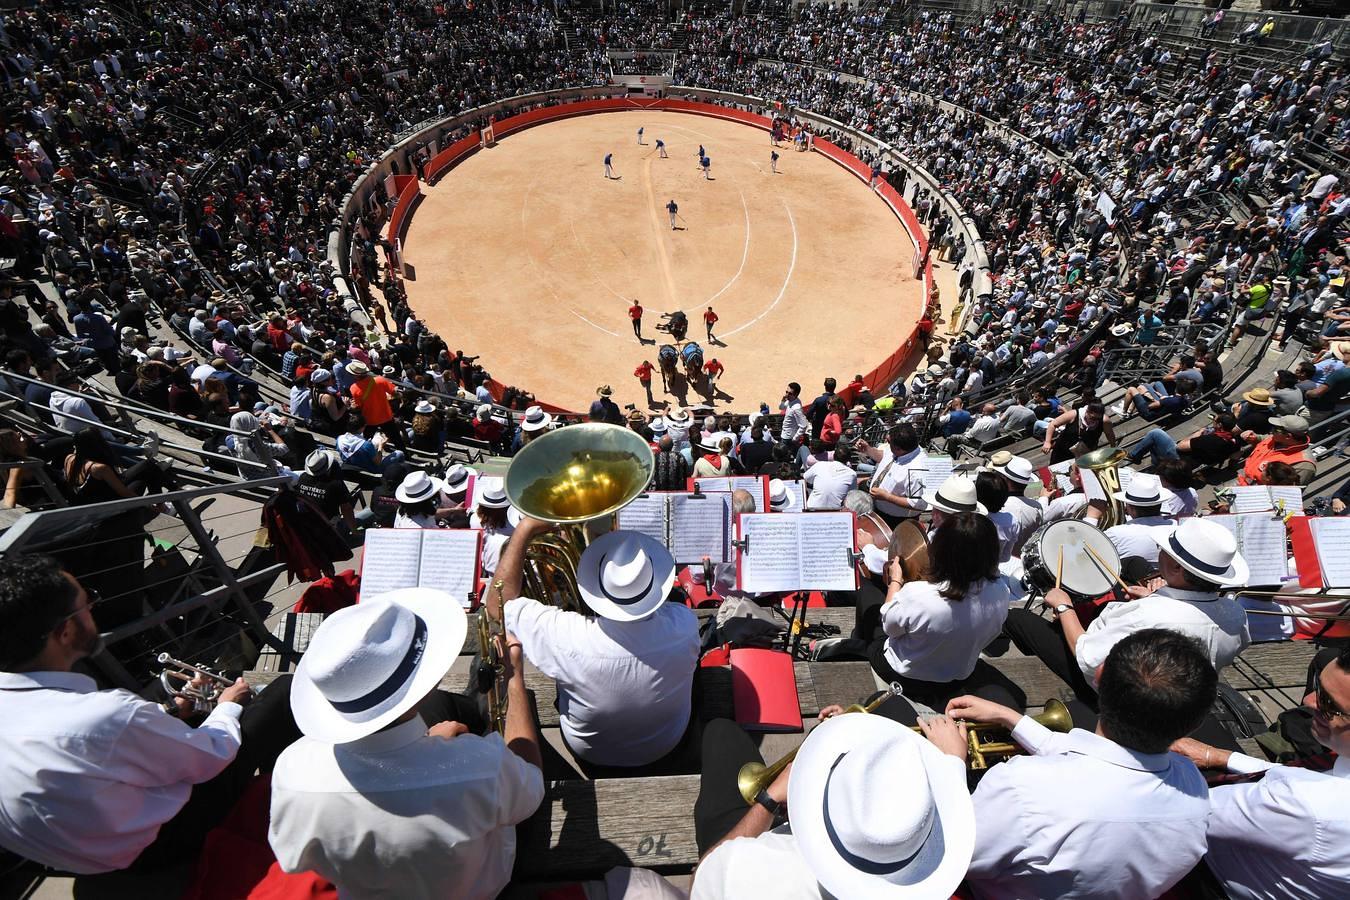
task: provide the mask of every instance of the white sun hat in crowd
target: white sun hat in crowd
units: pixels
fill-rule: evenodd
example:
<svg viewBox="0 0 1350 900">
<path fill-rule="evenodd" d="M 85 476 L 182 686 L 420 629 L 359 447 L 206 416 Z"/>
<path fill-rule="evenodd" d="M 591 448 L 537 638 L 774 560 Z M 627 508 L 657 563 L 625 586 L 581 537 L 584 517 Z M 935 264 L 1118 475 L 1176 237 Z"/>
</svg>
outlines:
<svg viewBox="0 0 1350 900">
<path fill-rule="evenodd" d="M 455 463 L 448 467 L 444 474 L 442 492 L 450 496 L 464 495 L 467 491 L 471 478 L 478 475 L 478 470 L 460 463 Z"/>
<path fill-rule="evenodd" d="M 477 479 L 475 490 L 475 500 L 477 505 L 492 508 L 507 508 L 510 504 L 504 485 L 504 481 L 501 477 L 491 476 Z"/>
<path fill-rule="evenodd" d="M 1128 487 L 1112 494 L 1113 498 L 1127 504 L 1140 507 L 1157 506 L 1175 496 L 1173 492 L 1162 487 L 1160 479 L 1157 475 L 1145 473 L 1136 473 L 1132 478 Z"/>
<path fill-rule="evenodd" d="M 670 552 L 659 542 L 642 533 L 631 531 L 612 531 L 602 535 L 589 545 L 578 562 L 577 571 L 578 588 L 586 605 L 599 616 L 616 621 L 637 621 L 654 614 L 664 602 L 675 580 L 676 567 Z"/>
<path fill-rule="evenodd" d="M 306 736 L 329 743 L 347 743 L 379 731 L 416 706 L 441 681 L 462 649 L 467 633 L 467 617 L 459 601 L 445 592 L 428 588 L 409 588 L 379 595 L 330 614 L 315 631 L 295 673 L 289 701 L 297 725 Z"/>
<path fill-rule="evenodd" d="M 429 401 L 424 399 L 418 402 L 414 408 L 415 413 L 427 415 L 431 414 L 435 412 L 435 406 Z"/>
<path fill-rule="evenodd" d="M 395 492 L 396 499 L 403 503 L 414 504 L 423 502 L 441 491 L 442 485 L 440 480 L 430 476 L 424 470 L 416 470 L 406 475 Z"/>
<path fill-rule="evenodd" d="M 977 501 L 976 487 L 974 481 L 962 475 L 952 475 L 945 480 L 937 490 L 923 493 L 923 498 L 930 506 L 949 514 L 957 514 L 963 512 L 975 512 L 983 515 L 987 514 L 987 508 Z"/>
<path fill-rule="evenodd" d="M 992 470 L 1010 480 L 1023 485 L 1029 484 L 1036 479 L 1035 470 L 1029 460 L 1011 454 L 1006 451 L 1001 451 L 990 457 L 990 466 Z"/>
<path fill-rule="evenodd" d="M 1226 528 L 1198 518 L 1187 518 L 1177 525 L 1152 526 L 1149 530 L 1151 536 L 1160 549 L 1186 570 L 1206 581 L 1225 587 L 1241 586 L 1246 584 L 1249 577 L 1249 567 L 1239 552 L 1235 536 Z"/>
<path fill-rule="evenodd" d="M 797 499 L 795 493 L 790 490 L 782 479 L 772 479 L 769 483 L 769 506 L 771 512 L 787 512 L 794 511 L 797 507 Z"/>
<path fill-rule="evenodd" d="M 547 429 L 553 423 L 553 417 L 538 406 L 531 406 L 526 409 L 521 425 L 523 431 L 530 432 Z"/>
<path fill-rule="evenodd" d="M 799 749 L 789 780 L 788 801 L 796 847 L 825 894 L 851 900 L 935 900 L 950 897 L 965 875 L 974 851 L 975 817 L 964 766 L 909 728 L 883 716 L 843 715 L 828 719 L 813 729 Z M 878 772 L 906 788 L 899 792 L 878 790 Z"/>
</svg>

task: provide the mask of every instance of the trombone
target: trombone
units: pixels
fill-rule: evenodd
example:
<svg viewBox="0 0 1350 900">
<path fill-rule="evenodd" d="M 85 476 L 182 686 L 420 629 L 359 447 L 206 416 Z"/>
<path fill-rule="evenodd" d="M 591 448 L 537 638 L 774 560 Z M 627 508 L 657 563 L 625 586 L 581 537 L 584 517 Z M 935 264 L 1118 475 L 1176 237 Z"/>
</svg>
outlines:
<svg viewBox="0 0 1350 900">
<path fill-rule="evenodd" d="M 1233 597 L 1247 596 L 1263 598 L 1272 601 L 1283 599 L 1294 601 L 1319 601 L 1324 600 L 1343 601 L 1350 605 L 1350 594 L 1340 593 L 1327 593 L 1307 594 L 1284 591 L 1244 590 L 1232 592 Z M 1332 613 L 1305 611 L 1293 609 L 1283 610 L 1265 610 L 1246 608 L 1244 612 L 1251 614 L 1284 617 L 1290 617 L 1329 621 L 1350 621 L 1350 612 Z"/>
<path fill-rule="evenodd" d="M 477 621 L 477 628 L 479 643 L 479 655 L 473 675 L 478 692 L 486 697 L 488 709 L 489 729 L 504 735 L 506 714 L 508 706 L 508 687 L 502 655 L 505 641 L 505 630 L 500 617 L 502 581 L 496 580 L 493 586 L 497 593 L 498 605 L 497 616 L 490 616 L 486 609 L 480 610 Z"/>
<path fill-rule="evenodd" d="M 973 771 L 981 771 L 1006 758 L 1023 752 L 1022 748 L 1011 739 L 1007 730 L 995 725 L 972 723 L 967 727 L 967 767 Z M 771 765 L 753 762 L 745 764 L 738 773 L 737 786 L 747 805 L 752 805 L 761 791 L 767 788 L 794 759 L 799 748 L 795 748 Z M 1065 733 L 1073 728 L 1072 718 L 1066 706 L 1060 700 L 1052 699 L 1046 703 L 1043 713 L 1031 718 L 1054 732 Z M 888 699 L 903 694 L 899 684 L 892 684 L 889 690 L 866 706 L 854 704 L 844 709 L 843 714 L 872 712 Z M 909 727 L 915 732 L 923 733 L 918 725 Z"/>
<path fill-rule="evenodd" d="M 194 712 L 207 713 L 215 707 L 224 688 L 233 685 L 235 681 L 219 673 L 200 665 L 193 665 L 176 659 L 166 652 L 161 652 L 156 659 L 163 668 L 160 675 L 160 683 L 165 692 L 172 697 L 189 700 L 193 704 Z"/>
</svg>

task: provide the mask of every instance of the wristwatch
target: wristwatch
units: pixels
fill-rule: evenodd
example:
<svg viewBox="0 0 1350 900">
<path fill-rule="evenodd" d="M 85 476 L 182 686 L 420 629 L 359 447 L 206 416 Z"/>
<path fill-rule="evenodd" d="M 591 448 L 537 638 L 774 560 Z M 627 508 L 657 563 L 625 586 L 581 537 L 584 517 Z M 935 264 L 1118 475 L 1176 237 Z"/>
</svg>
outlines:
<svg viewBox="0 0 1350 900">
<path fill-rule="evenodd" d="M 777 818 L 781 811 L 782 805 L 768 794 L 767 788 L 761 790 L 755 798 L 755 802 L 769 812 L 772 817 Z"/>
<path fill-rule="evenodd" d="M 1066 612 L 1072 610 L 1073 606 L 1070 604 L 1060 604 L 1051 608 L 1057 619 Z"/>
</svg>

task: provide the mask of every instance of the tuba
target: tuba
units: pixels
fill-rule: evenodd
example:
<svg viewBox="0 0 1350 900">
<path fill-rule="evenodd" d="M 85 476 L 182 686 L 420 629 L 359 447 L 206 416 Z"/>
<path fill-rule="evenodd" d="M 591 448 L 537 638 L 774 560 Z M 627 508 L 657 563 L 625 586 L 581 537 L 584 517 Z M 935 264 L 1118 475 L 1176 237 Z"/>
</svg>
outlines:
<svg viewBox="0 0 1350 900">
<path fill-rule="evenodd" d="M 1104 531 L 1109 528 L 1124 523 L 1126 519 L 1124 504 L 1113 495 L 1121 490 L 1119 466 L 1126 458 L 1126 452 L 1113 446 L 1097 449 L 1076 458 L 1075 464 L 1080 471 L 1091 471 L 1097 479 L 1107 496 L 1107 510 L 1097 524 L 1100 529 Z"/>
<path fill-rule="evenodd" d="M 533 440 L 516 454 L 505 475 L 505 489 L 511 503 L 524 515 L 561 526 L 558 532 L 537 536 L 527 548 L 523 583 L 529 597 L 567 609 L 581 609 L 577 580 L 577 565 L 589 539 L 587 524 L 595 522 L 599 531 L 610 530 L 605 520 L 646 490 L 654 470 L 654 454 L 644 438 L 630 429 L 606 423 L 584 423 L 561 428 Z"/>
</svg>

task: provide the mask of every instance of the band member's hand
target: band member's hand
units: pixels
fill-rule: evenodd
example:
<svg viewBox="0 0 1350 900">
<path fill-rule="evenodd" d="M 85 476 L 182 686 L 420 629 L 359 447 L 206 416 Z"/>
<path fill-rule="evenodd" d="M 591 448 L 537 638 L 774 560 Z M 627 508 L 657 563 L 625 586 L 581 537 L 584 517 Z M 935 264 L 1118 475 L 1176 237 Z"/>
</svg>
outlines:
<svg viewBox="0 0 1350 900">
<path fill-rule="evenodd" d="M 172 703 L 177 709 L 177 718 L 185 719 L 193 715 L 196 710 L 196 706 L 193 700 L 183 697 L 173 696 Z M 187 687 L 198 692 L 206 685 L 206 679 L 199 675 L 194 677 L 188 682 Z"/>
<path fill-rule="evenodd" d="M 427 732 L 428 736 L 446 739 L 452 739 L 460 735 L 466 734 L 470 733 L 470 729 L 465 725 L 457 721 L 442 721 L 430 727 Z"/>
<path fill-rule="evenodd" d="M 889 561 L 886 568 L 886 573 L 888 586 L 893 583 L 898 583 L 902 585 L 905 581 L 903 567 L 901 559 L 897 557 Z"/>
<path fill-rule="evenodd" d="M 854 445 L 854 449 L 861 452 L 866 452 L 871 449 L 871 445 L 865 439 L 859 438 Z"/>
<path fill-rule="evenodd" d="M 219 696 L 219 702 L 233 702 L 246 706 L 253 696 L 253 692 L 242 677 L 237 679 L 235 683 L 225 688 Z"/>
<path fill-rule="evenodd" d="M 522 516 L 520 523 L 515 528 L 515 533 L 523 533 L 526 538 L 539 534 L 544 534 L 553 528 L 553 524 L 541 520 L 526 516 Z"/>
<path fill-rule="evenodd" d="M 775 779 L 767 789 L 767 792 L 772 799 L 780 804 L 786 804 L 788 796 L 788 787 L 792 766 L 791 762 Z"/>
<path fill-rule="evenodd" d="M 1190 760 L 1199 767 L 1216 767 L 1220 765 L 1222 750 L 1190 737 L 1182 737 L 1173 742 L 1169 748 L 1173 752 L 1180 754 Z"/>
<path fill-rule="evenodd" d="M 1344 513 L 1347 508 L 1345 502 L 1339 499 L 1333 498 L 1330 505 L 1333 512 L 1337 514 Z"/>
<path fill-rule="evenodd" d="M 1045 606 L 1052 609 L 1058 606 L 1067 604 L 1072 606 L 1072 600 L 1068 594 L 1061 588 L 1053 588 L 1046 593 L 1044 600 Z"/>
<path fill-rule="evenodd" d="M 523 647 L 520 640 L 512 633 L 506 631 L 504 638 L 506 645 L 506 652 L 502 658 L 504 662 L 508 667 L 504 674 L 508 679 L 518 673 L 524 674 L 524 662 Z"/>
<path fill-rule="evenodd" d="M 839 704 L 831 704 L 821 709 L 818 714 L 818 720 L 823 721 L 843 713 L 844 707 Z"/>
<path fill-rule="evenodd" d="M 1126 594 L 1132 599 L 1141 599 L 1152 595 L 1155 591 L 1161 579 L 1150 579 L 1142 585 L 1128 585 L 1125 589 Z"/>
<path fill-rule="evenodd" d="M 944 715 L 939 715 L 925 719 L 921 717 L 918 721 L 920 730 L 937 749 L 960 760 L 965 763 L 968 753 L 968 734 L 966 725 Z"/>
<path fill-rule="evenodd" d="M 963 695 L 950 700 L 945 710 L 946 714 L 956 720 L 977 722 L 996 725 L 1011 730 L 1022 717 L 1022 714 L 1001 704 L 973 695 Z"/>
</svg>

